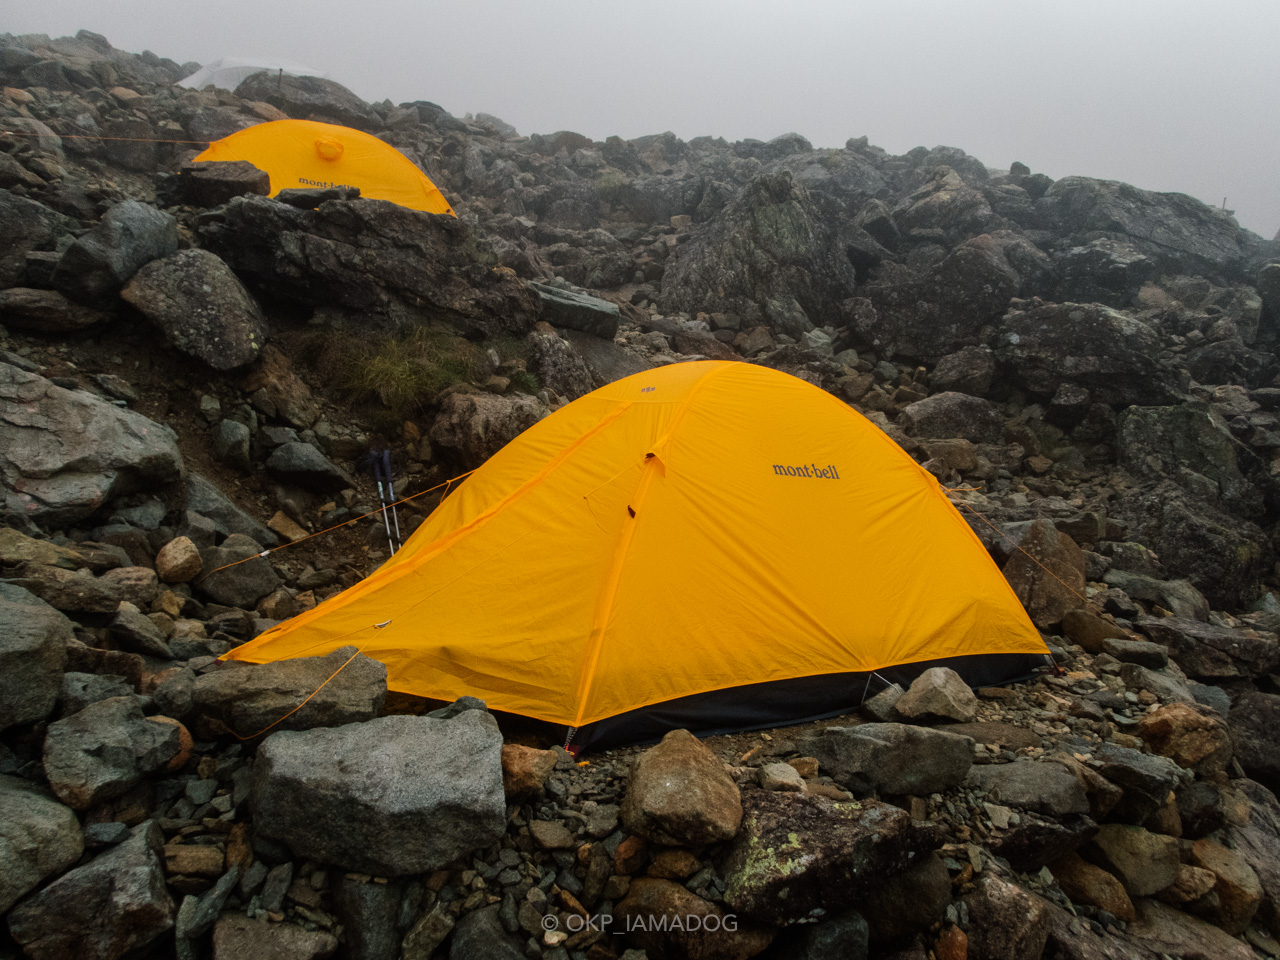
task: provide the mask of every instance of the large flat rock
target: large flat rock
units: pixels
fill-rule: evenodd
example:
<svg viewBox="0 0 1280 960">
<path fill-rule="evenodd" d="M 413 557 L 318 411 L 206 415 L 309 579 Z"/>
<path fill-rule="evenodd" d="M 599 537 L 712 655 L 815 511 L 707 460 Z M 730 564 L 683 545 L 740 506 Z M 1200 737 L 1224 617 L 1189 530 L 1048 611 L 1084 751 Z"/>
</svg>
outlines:
<svg viewBox="0 0 1280 960">
<path fill-rule="evenodd" d="M 272 734 L 261 745 L 255 766 L 251 798 L 255 827 L 260 834 L 287 843 L 297 855 L 380 876 L 401 876 L 434 871 L 497 841 L 505 831 L 505 805 L 500 754 L 502 739 L 493 718 L 483 711 L 467 710 L 449 721 L 426 717 L 392 716 L 339 727 Z"/>
</svg>

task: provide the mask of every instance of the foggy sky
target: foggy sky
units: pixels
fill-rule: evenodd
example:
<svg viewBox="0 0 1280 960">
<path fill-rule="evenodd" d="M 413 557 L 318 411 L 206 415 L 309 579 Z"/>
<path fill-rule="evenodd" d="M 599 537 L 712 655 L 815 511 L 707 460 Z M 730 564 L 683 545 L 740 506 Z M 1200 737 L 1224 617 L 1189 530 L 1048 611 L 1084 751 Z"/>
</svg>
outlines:
<svg viewBox="0 0 1280 960">
<path fill-rule="evenodd" d="M 613 134 L 627 138 L 670 130 L 686 140 L 698 135 L 764 139 L 794 130 L 819 147 L 838 147 L 860 135 L 896 154 L 918 146 L 955 145 L 998 169 L 1017 159 L 1054 178 L 1075 174 L 1126 181 L 1145 189 L 1183 192 L 1235 211 L 1241 224 L 1271 239 L 1280 227 L 1280 4 L 1272 0 L 1074 0 L 1070 2 L 991 0 L 774 0 L 657 0 L 623 3 L 612 0 L 456 0 L 446 3 L 423 0 L 207 0 L 44 0 L 30 4 L 9 0 L 0 11 L 0 32 L 69 35 L 83 28 L 104 34 L 117 48 L 203 64 L 223 56 L 274 56 L 311 64 L 369 101 L 430 99 L 456 114 L 492 112 L 527 134 L 571 129 L 599 140 Z"/>
</svg>

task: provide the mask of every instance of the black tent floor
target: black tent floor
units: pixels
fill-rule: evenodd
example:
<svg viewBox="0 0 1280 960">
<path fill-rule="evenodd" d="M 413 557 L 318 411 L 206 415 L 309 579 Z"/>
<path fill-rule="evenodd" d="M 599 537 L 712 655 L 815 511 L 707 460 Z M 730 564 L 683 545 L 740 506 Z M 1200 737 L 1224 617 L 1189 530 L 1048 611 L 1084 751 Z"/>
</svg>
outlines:
<svg viewBox="0 0 1280 960">
<path fill-rule="evenodd" d="M 1048 655 L 1016 654 L 985 654 L 940 659 L 885 668 L 877 671 L 840 673 L 746 685 L 667 701 L 624 713 L 580 728 L 567 741 L 570 752 L 578 753 L 655 742 L 672 729 L 684 728 L 701 737 L 801 724 L 853 712 L 867 699 L 896 682 L 905 687 L 926 670 L 937 666 L 953 669 L 972 687 L 995 686 L 1029 678 L 1038 668 L 1051 665 Z"/>
</svg>

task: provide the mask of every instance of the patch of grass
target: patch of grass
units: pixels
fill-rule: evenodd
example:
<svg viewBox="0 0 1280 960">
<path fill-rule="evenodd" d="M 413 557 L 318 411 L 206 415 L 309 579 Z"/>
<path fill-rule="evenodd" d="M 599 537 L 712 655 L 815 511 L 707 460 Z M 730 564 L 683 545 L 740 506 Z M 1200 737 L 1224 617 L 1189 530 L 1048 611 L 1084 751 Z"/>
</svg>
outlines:
<svg viewBox="0 0 1280 960">
<path fill-rule="evenodd" d="M 519 392 L 535 396 L 541 388 L 538 378 L 533 374 L 524 370 L 515 370 L 509 375 L 512 389 Z"/>
<path fill-rule="evenodd" d="M 414 325 L 390 334 L 372 335 L 347 329 L 332 329 L 318 335 L 305 352 L 305 358 L 342 394 L 353 403 L 373 403 L 383 407 L 399 420 L 411 418 L 436 399 L 443 390 L 458 383 L 479 382 L 488 377 L 489 365 L 486 350 L 491 346 L 501 353 L 519 349 L 519 341 L 484 343 L 471 342 L 445 329 Z"/>
<path fill-rule="evenodd" d="M 613 168 L 608 168 L 595 178 L 594 184 L 597 194 L 601 200 L 610 205 L 615 205 L 621 202 L 626 195 L 630 179 L 623 173 Z"/>
</svg>

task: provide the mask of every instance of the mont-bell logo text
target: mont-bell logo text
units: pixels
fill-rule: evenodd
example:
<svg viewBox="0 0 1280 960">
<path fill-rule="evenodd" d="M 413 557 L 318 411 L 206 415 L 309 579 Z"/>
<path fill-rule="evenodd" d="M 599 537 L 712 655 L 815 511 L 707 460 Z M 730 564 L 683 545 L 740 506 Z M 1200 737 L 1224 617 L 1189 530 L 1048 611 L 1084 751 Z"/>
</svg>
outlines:
<svg viewBox="0 0 1280 960">
<path fill-rule="evenodd" d="M 775 464 L 772 467 L 775 475 L 827 479 L 840 479 L 837 469 L 834 465 L 819 466 L 815 464 L 810 464 L 798 466 L 787 466 Z"/>
</svg>

